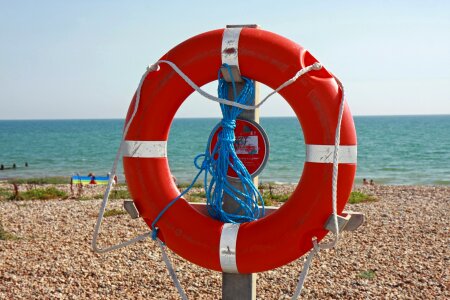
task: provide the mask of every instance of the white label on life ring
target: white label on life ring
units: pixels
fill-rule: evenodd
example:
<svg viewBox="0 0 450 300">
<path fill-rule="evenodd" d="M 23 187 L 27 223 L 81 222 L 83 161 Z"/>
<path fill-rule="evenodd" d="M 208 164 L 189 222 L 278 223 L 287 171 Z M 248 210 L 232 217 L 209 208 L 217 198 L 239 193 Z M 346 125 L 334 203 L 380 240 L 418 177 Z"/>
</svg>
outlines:
<svg viewBox="0 0 450 300">
<path fill-rule="evenodd" d="M 242 28 L 225 28 L 223 34 L 221 52 L 222 64 L 227 64 L 231 66 L 236 66 L 239 70 L 238 55 L 238 46 L 240 33 Z"/>
<path fill-rule="evenodd" d="M 321 163 L 333 163 L 334 145 L 306 145 L 306 162 Z M 350 146 L 346 145 L 339 145 L 339 163 L 357 163 L 357 145 Z"/>
<path fill-rule="evenodd" d="M 224 223 L 222 229 L 220 240 L 219 252 L 221 268 L 224 273 L 238 273 L 236 261 L 236 247 L 237 237 L 240 225 L 241 224 L 228 223 Z"/>
<path fill-rule="evenodd" d="M 167 157 L 167 141 L 123 141 L 122 148 L 122 152 L 124 157 L 147 158 L 154 158 Z"/>
</svg>

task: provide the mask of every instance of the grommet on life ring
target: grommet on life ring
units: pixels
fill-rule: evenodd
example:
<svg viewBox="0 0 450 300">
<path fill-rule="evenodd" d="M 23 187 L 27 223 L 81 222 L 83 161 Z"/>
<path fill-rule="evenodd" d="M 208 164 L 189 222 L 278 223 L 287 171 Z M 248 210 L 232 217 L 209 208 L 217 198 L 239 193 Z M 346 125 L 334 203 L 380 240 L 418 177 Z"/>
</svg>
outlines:
<svg viewBox="0 0 450 300">
<path fill-rule="evenodd" d="M 332 213 L 332 181 L 334 141 L 342 92 L 334 78 L 326 68 L 308 73 L 279 92 L 283 98 L 290 104 L 302 126 L 307 152 L 302 175 L 296 189 L 286 203 L 274 213 L 252 222 L 237 224 L 222 223 L 198 211 L 182 198 L 171 206 L 158 222 L 158 236 L 173 251 L 189 261 L 206 268 L 224 272 L 247 273 L 260 272 L 278 267 L 297 259 L 311 249 L 313 236 L 319 241 L 329 232 L 323 226 Z M 149 226 L 168 203 L 179 195 L 179 191 L 173 181 L 169 169 L 166 146 L 171 123 L 177 110 L 193 90 L 168 64 L 159 64 L 159 71 L 149 72 L 141 85 L 139 105 L 125 137 L 123 148 L 123 164 L 128 186 L 140 215 Z M 196 36 L 180 44 L 161 58 L 173 63 L 196 84 L 200 86 L 216 80 L 217 71 L 230 55 L 234 56 L 242 75 L 262 83 L 274 89 L 295 75 L 299 70 L 318 61 L 303 47 L 274 33 L 254 28 L 231 28 L 211 31 Z M 346 104 L 342 118 L 338 177 L 337 212 L 341 213 L 351 192 L 356 169 L 356 135 L 352 116 Z M 136 99 L 135 94 L 127 116 L 127 124 L 133 113 Z"/>
</svg>

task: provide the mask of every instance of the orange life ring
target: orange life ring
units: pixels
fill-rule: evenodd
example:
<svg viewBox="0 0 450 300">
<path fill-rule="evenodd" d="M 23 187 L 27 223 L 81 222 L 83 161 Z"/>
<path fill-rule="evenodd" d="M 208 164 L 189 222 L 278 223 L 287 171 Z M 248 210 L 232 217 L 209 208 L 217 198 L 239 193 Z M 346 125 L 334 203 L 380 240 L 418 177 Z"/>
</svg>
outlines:
<svg viewBox="0 0 450 300">
<path fill-rule="evenodd" d="M 332 154 L 342 92 L 334 78 L 326 69 L 321 69 L 307 74 L 279 92 L 293 109 L 302 126 L 307 152 L 303 173 L 297 187 L 287 202 L 275 212 L 256 221 L 240 224 L 224 224 L 195 209 L 184 199 L 177 201 L 162 217 L 158 223 L 159 231 L 158 236 L 171 250 L 195 264 L 217 271 L 247 273 L 260 272 L 278 267 L 297 259 L 311 249 L 313 236 L 319 241 L 328 233 L 323 226 L 332 213 Z M 172 120 L 179 107 L 194 90 L 169 66 L 161 63 L 159 71 L 148 73 L 142 85 L 138 109 L 125 137 L 123 165 L 129 189 L 140 214 L 149 226 L 170 201 L 180 194 L 172 179 L 166 152 L 166 145 Z M 305 49 L 290 40 L 270 32 L 253 28 L 245 28 L 232 32 L 238 36 L 234 49 L 223 45 L 225 35 L 229 35 L 228 29 L 220 29 L 200 34 L 180 44 L 161 58 L 173 62 L 194 82 L 200 86 L 216 80 L 217 71 L 222 64 L 225 55 L 232 54 L 238 57 L 239 68 L 242 75 L 260 82 L 274 89 L 292 77 L 299 70 L 318 61 Z M 338 183 L 337 208 L 341 214 L 350 194 L 356 170 L 356 134 L 352 117 L 349 108 L 345 106 L 341 129 L 341 143 Z M 136 99 L 135 94 L 127 115 L 127 122 L 131 117 Z"/>
</svg>

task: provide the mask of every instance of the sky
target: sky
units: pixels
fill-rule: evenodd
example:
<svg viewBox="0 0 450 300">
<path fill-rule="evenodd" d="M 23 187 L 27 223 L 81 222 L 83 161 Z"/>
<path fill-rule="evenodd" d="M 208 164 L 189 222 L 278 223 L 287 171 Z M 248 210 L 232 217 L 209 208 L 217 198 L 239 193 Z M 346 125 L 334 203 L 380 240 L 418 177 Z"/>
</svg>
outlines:
<svg viewBox="0 0 450 300">
<path fill-rule="evenodd" d="M 0 119 L 67 119 L 124 118 L 132 96 L 147 65 L 153 63 L 174 46 L 195 35 L 230 24 L 259 24 L 262 28 L 282 35 L 304 46 L 328 69 L 340 78 L 346 88 L 347 100 L 354 115 L 385 115 L 450 114 L 450 1 L 252 1 L 56 1 L 18 1 L 0 0 Z M 214 117 L 220 115 L 218 105 L 211 102 L 193 93 L 177 112 L 177 117 Z M 280 96 L 272 97 L 261 109 L 261 116 L 292 116 L 293 112 Z M 215 93 L 216 82 L 205 87 L 209 92 Z M 262 96 L 271 91 L 266 87 L 262 87 Z"/>
</svg>

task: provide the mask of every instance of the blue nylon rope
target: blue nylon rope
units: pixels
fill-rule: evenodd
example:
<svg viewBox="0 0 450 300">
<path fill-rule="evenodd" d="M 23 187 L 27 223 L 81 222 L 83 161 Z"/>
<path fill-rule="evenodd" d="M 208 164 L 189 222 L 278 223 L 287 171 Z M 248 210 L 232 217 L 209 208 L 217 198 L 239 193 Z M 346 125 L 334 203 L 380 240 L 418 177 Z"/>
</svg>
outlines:
<svg viewBox="0 0 450 300">
<path fill-rule="evenodd" d="M 210 145 L 213 134 L 211 134 L 204 153 L 197 155 L 194 159 L 194 165 L 199 170 L 191 184 L 178 196 L 166 205 L 166 207 L 160 212 L 151 225 L 152 229 L 152 238 L 156 240 L 158 231 L 156 224 L 166 211 L 178 200 L 190 190 L 204 171 L 204 185 L 206 194 L 208 214 L 212 217 L 225 223 L 241 223 L 253 221 L 264 215 L 264 201 L 259 191 L 255 186 L 251 177 L 245 166 L 237 155 L 234 147 L 235 137 L 234 130 L 236 126 L 236 119 L 242 111 L 242 109 L 224 104 L 220 104 L 223 117 L 221 124 L 222 129 L 218 136 L 218 140 L 213 150 L 210 152 Z M 244 86 L 239 95 L 237 95 L 236 85 L 229 66 L 224 64 L 230 74 L 234 101 L 246 105 L 251 103 L 255 96 L 254 83 L 249 79 L 243 76 Z M 220 69 L 218 77 L 219 84 L 218 89 L 219 98 L 228 99 L 228 84 L 221 75 Z M 242 184 L 242 188 L 238 189 L 231 184 L 227 174 L 230 167 L 237 175 Z M 227 212 L 223 210 L 223 197 L 228 194 L 229 201 L 234 201 L 237 207 L 233 211 Z M 261 206 L 261 212 L 258 206 L 258 202 Z M 203 159 L 200 164 L 200 159 Z"/>
<path fill-rule="evenodd" d="M 258 205 L 259 201 L 262 206 L 262 215 L 264 215 L 264 202 L 248 171 L 237 155 L 234 147 L 235 137 L 234 130 L 236 126 L 236 119 L 242 111 L 242 109 L 224 104 L 220 104 L 221 109 L 223 116 L 221 123 L 222 130 L 219 134 L 217 143 L 209 158 L 212 172 L 209 172 L 211 179 L 208 185 L 208 172 L 205 172 L 204 183 L 206 193 L 208 213 L 214 218 L 226 223 L 242 223 L 257 220 L 260 216 L 260 211 Z M 235 102 L 246 105 L 250 104 L 254 99 L 255 93 L 253 81 L 243 76 L 244 86 L 239 95 L 237 95 L 236 85 L 229 66 L 225 64 L 231 77 L 232 89 Z M 219 71 L 219 77 L 218 94 L 219 98 L 229 99 L 228 90 L 228 85 Z M 242 184 L 242 189 L 238 189 L 231 184 L 227 175 L 229 167 L 237 174 L 239 179 Z M 223 199 L 226 194 L 236 205 L 236 210 L 229 212 L 223 211 Z"/>
</svg>

